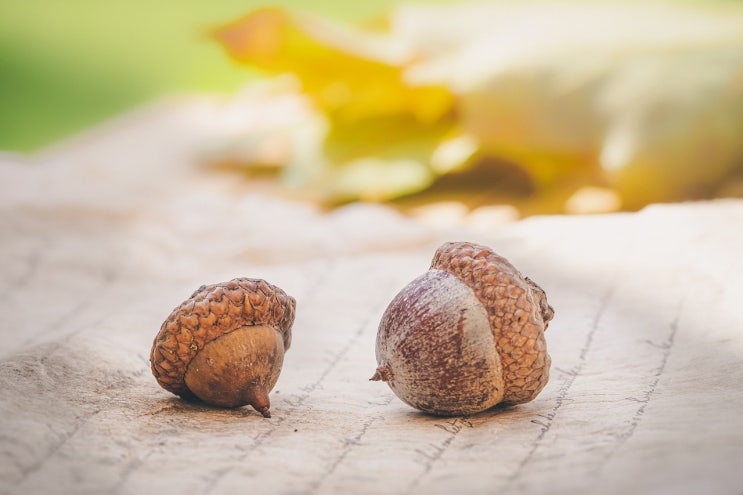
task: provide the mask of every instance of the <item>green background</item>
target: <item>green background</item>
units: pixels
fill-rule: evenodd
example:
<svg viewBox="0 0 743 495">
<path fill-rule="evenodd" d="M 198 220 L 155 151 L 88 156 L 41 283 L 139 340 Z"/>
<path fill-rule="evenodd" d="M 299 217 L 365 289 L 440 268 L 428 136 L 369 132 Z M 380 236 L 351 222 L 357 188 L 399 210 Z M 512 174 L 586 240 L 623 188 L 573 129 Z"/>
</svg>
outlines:
<svg viewBox="0 0 743 495">
<path fill-rule="evenodd" d="M 268 3 L 252 0 L 0 0 L 0 151 L 33 151 L 115 114 L 168 93 L 197 91 L 232 92 L 257 75 L 254 71 L 235 65 L 228 59 L 218 44 L 207 36 L 210 28 L 226 23 L 256 8 L 271 5 L 294 8 L 341 20 L 373 19 L 404 0 L 376 0 L 372 3 L 335 0 L 285 0 Z M 441 3 L 453 0 L 411 0 L 415 3 Z M 674 0 L 681 2 L 713 3 L 713 0 Z M 738 2 L 742 0 L 714 0 Z"/>
<path fill-rule="evenodd" d="M 209 29 L 229 21 L 257 7 L 268 5 L 292 7 L 342 20 L 365 19 L 380 15 L 399 0 L 377 0 L 373 2 L 310 1 L 284 1 L 269 3 L 241 0 L 206 1 L 202 0 L 62 0 L 0 0 L 0 151 L 33 151 L 133 106 L 144 103 L 166 93 L 196 91 L 234 91 L 256 74 L 246 68 L 233 65 L 218 44 L 207 37 Z"/>
</svg>

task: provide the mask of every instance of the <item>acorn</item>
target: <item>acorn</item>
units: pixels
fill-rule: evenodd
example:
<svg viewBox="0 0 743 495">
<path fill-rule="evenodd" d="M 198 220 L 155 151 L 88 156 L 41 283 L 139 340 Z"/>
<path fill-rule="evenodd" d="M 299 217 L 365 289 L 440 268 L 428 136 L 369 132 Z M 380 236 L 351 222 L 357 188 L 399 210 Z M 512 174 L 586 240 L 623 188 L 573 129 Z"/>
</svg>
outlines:
<svg viewBox="0 0 743 495">
<path fill-rule="evenodd" d="M 227 282 L 201 287 L 170 313 L 153 342 L 150 359 L 153 374 L 163 388 L 185 399 L 198 399 L 210 405 L 231 408 L 250 404 L 265 417 L 270 417 L 269 393 L 277 382 L 283 363 L 284 353 L 291 345 L 291 328 L 294 320 L 296 301 L 281 289 L 261 279 L 237 278 Z"/>
<path fill-rule="evenodd" d="M 384 380 L 402 401 L 426 413 L 445 416 L 476 414 L 491 408 L 497 404 L 521 404 L 533 400 L 545 386 L 549 377 L 550 358 L 547 352 L 544 333 L 554 314 L 543 290 L 502 257 L 486 246 L 465 242 L 443 244 L 436 252 L 429 271 L 414 280 L 399 292 L 386 309 L 379 325 L 376 343 L 377 370 L 371 380 Z"/>
</svg>

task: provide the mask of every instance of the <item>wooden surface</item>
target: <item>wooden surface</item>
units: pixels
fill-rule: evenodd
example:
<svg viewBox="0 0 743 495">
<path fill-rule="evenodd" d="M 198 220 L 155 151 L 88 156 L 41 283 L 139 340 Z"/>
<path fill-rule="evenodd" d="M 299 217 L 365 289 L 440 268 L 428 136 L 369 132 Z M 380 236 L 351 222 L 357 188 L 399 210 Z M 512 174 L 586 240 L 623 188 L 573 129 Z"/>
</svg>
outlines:
<svg viewBox="0 0 743 495">
<path fill-rule="evenodd" d="M 743 324 L 742 201 L 653 206 L 638 213 L 587 217 L 542 217 L 477 229 L 431 227 L 383 206 L 353 205 L 329 212 L 281 197 L 237 177 L 201 168 L 198 158 L 220 109 L 209 101 L 181 101 L 155 106 L 23 163 L 12 157 L 0 158 L 0 294 L 0 493 L 400 493 L 741 493 L 743 446 Z M 377 325 L 386 305 L 405 284 L 427 269 L 435 247 L 447 240 L 486 242 L 544 288 L 557 313 L 545 336 L 553 362 L 550 383 L 534 402 L 468 417 L 440 418 L 422 415 L 404 405 L 384 384 L 367 381 L 375 369 L 374 346 Z M 166 315 L 200 285 L 237 276 L 263 277 L 298 299 L 293 343 L 272 398 L 272 419 L 265 419 L 249 408 L 222 410 L 182 401 L 159 388 L 151 374 L 147 357 L 154 337 Z"/>
</svg>

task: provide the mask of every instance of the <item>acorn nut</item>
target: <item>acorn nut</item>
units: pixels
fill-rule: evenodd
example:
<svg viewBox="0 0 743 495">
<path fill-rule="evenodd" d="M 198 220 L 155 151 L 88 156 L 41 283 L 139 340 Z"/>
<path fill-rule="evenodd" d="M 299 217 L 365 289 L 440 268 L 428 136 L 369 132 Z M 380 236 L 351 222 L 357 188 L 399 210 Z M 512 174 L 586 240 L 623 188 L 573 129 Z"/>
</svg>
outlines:
<svg viewBox="0 0 743 495">
<path fill-rule="evenodd" d="M 291 327 L 294 320 L 296 301 L 281 289 L 260 279 L 237 278 L 228 282 L 200 287 L 191 297 L 175 308 L 162 325 L 153 343 L 150 359 L 153 374 L 163 388 L 185 399 L 197 398 L 208 404 L 224 407 L 238 407 L 249 404 L 265 417 L 270 417 L 268 394 L 277 382 L 282 366 L 285 351 L 289 349 L 291 341 Z"/>
<path fill-rule="evenodd" d="M 548 382 L 550 358 L 547 353 L 544 333 L 554 313 L 542 289 L 488 247 L 465 242 L 443 244 L 436 252 L 429 271 L 411 282 L 391 302 L 383 315 L 378 331 L 376 345 L 377 370 L 371 380 L 385 381 L 400 399 L 421 411 L 443 416 L 472 414 L 487 410 L 499 403 L 518 404 L 533 400 Z"/>
</svg>

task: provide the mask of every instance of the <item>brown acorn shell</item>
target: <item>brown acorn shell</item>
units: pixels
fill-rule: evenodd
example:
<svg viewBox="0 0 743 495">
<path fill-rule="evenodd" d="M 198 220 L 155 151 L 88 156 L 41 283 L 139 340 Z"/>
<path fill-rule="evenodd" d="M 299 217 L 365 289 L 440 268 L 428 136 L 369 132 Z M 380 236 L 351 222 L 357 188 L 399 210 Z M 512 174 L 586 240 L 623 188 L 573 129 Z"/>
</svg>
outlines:
<svg viewBox="0 0 743 495">
<path fill-rule="evenodd" d="M 379 366 L 371 379 L 385 381 L 402 401 L 423 412 L 444 416 L 474 414 L 488 409 L 502 401 L 504 392 L 503 372 L 485 308 L 467 285 L 462 283 L 456 276 L 443 270 L 430 270 L 407 284 L 389 304 L 381 319 L 377 336 L 376 355 Z"/>
<path fill-rule="evenodd" d="M 261 279 L 237 278 L 229 281 L 201 287 L 188 299 L 175 308 L 164 322 L 154 340 L 150 358 L 152 373 L 163 388 L 184 398 L 194 398 L 185 381 L 185 375 L 190 362 L 203 347 L 221 336 L 246 326 L 268 326 L 279 332 L 283 341 L 284 350 L 288 350 L 291 343 L 291 327 L 294 321 L 296 301 L 279 288 Z"/>
<path fill-rule="evenodd" d="M 518 404 L 528 402 L 535 398 L 548 382 L 551 359 L 547 352 L 544 333 L 555 312 L 547 302 L 545 293 L 539 286 L 523 275 L 507 260 L 485 246 L 467 242 L 451 242 L 443 245 L 436 251 L 430 269 L 444 270 L 454 275 L 473 290 L 478 299 L 485 307 L 501 360 L 505 389 L 503 402 L 507 404 Z"/>
</svg>

